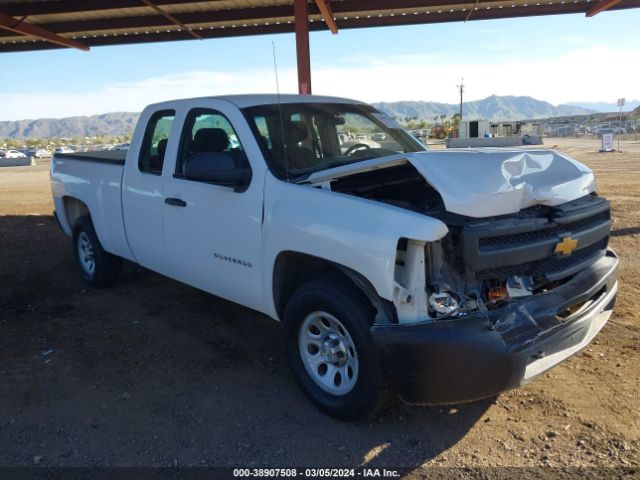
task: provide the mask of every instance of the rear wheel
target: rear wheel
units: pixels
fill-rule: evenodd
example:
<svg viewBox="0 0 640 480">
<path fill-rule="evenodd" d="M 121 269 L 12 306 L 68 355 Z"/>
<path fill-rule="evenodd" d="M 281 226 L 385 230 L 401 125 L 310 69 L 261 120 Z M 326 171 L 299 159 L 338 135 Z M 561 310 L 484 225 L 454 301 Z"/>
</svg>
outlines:
<svg viewBox="0 0 640 480">
<path fill-rule="evenodd" d="M 288 359 L 297 382 L 308 397 L 323 411 L 333 416 L 344 419 L 358 419 L 376 415 L 389 405 L 395 397 L 392 387 L 382 368 L 369 330 L 376 312 L 365 297 L 349 282 L 338 277 L 326 277 L 308 283 L 294 293 L 285 310 L 286 346 Z"/>
<path fill-rule="evenodd" d="M 104 288 L 113 284 L 121 268 L 121 259 L 105 251 L 100 244 L 89 216 L 84 216 L 79 218 L 74 225 L 73 232 L 73 251 L 77 266 L 85 282 L 89 285 L 95 288 Z"/>
</svg>

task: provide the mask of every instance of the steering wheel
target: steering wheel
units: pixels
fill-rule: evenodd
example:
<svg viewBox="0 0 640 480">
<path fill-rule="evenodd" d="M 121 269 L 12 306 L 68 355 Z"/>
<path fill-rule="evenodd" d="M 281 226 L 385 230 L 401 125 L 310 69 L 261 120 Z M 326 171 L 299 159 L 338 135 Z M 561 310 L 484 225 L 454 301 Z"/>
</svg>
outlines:
<svg viewBox="0 0 640 480">
<path fill-rule="evenodd" d="M 348 148 L 345 152 L 345 156 L 348 156 L 352 154 L 356 151 L 362 149 L 371 149 L 371 146 L 368 145 L 364 143 L 356 143 Z"/>
</svg>

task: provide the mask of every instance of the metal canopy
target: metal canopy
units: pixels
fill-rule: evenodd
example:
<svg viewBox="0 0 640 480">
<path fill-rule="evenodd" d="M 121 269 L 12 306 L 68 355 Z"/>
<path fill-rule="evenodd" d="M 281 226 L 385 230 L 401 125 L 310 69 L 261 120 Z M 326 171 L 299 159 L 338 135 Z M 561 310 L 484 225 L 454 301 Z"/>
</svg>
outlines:
<svg viewBox="0 0 640 480">
<path fill-rule="evenodd" d="M 290 32 L 295 32 L 294 3 L 306 3 L 298 11 L 298 20 L 303 19 L 304 6 L 308 11 L 308 27 L 310 31 L 329 30 L 335 33 L 342 29 L 381 26 L 393 26 L 573 13 L 595 14 L 608 9 L 613 10 L 640 7 L 640 0 L 503 0 L 493 1 L 471 0 L 160 0 L 0 0 L 0 52 L 12 52 L 70 47 L 84 49 L 97 46 L 194 39 L 201 39 Z"/>
</svg>

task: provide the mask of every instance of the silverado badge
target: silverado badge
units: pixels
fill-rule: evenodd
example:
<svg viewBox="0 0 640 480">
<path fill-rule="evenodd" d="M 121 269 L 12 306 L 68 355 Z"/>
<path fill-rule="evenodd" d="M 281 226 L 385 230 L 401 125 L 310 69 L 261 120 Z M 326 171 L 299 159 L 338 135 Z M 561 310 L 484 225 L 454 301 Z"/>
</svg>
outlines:
<svg viewBox="0 0 640 480">
<path fill-rule="evenodd" d="M 570 255 L 577 246 L 578 241 L 574 239 L 569 236 L 565 236 L 560 242 L 556 244 L 554 251 L 556 253 L 565 256 Z"/>
</svg>

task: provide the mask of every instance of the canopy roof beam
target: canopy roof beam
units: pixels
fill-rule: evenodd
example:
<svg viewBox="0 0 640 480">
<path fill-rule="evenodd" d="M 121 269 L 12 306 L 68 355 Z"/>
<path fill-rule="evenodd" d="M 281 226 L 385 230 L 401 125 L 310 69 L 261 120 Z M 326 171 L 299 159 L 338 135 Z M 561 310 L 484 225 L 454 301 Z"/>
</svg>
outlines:
<svg viewBox="0 0 640 480">
<path fill-rule="evenodd" d="M 191 36 L 202 41 L 203 37 L 196 33 L 189 27 L 177 19 L 172 14 L 168 13 L 155 4 L 149 0 L 139 0 L 143 3 L 153 9 L 158 13 L 174 24 L 181 28 L 182 30 L 188 32 Z"/>
<path fill-rule="evenodd" d="M 19 19 L 13 17 L 2 12 L 0 12 L 0 28 L 24 35 L 35 37 L 45 41 L 51 43 L 66 47 L 79 49 L 85 51 L 90 51 L 89 47 L 75 40 L 66 38 L 58 35 L 50 31 L 24 21 L 26 17 Z"/>
<path fill-rule="evenodd" d="M 334 18 L 333 12 L 328 0 L 315 0 L 316 5 L 318 8 L 324 20 L 332 34 L 338 34 L 338 28 Z"/>
<path fill-rule="evenodd" d="M 603 11 L 607 10 L 621 2 L 623 0 L 604 0 L 586 12 L 586 17 L 591 17 Z"/>
<path fill-rule="evenodd" d="M 464 21 L 466 22 L 466 21 L 470 20 L 471 17 L 473 12 L 476 10 L 479 3 L 479 0 L 475 0 L 475 2 L 472 8 L 470 9 L 469 10 L 466 16 Z"/>
</svg>

